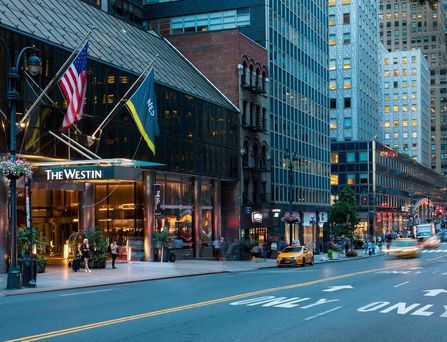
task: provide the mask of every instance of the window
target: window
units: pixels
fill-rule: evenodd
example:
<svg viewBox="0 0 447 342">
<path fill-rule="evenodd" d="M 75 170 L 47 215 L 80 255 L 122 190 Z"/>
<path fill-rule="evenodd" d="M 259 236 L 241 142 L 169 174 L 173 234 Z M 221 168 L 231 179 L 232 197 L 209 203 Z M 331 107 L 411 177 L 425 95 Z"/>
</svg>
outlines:
<svg viewBox="0 0 447 342">
<path fill-rule="evenodd" d="M 402 57 L 402 64 L 407 64 L 408 60 L 407 61 L 407 57 Z"/>
<path fill-rule="evenodd" d="M 351 79 L 349 76 L 348 78 L 344 78 L 343 88 L 346 89 L 350 89 L 351 87 Z"/>
<path fill-rule="evenodd" d="M 399 139 L 399 133 L 398 132 L 394 132 L 394 139 Z"/>
<path fill-rule="evenodd" d="M 413 139 L 417 138 L 417 133 L 418 132 L 414 131 L 412 133 L 412 138 L 415 138 Z"/>
<path fill-rule="evenodd" d="M 337 105 L 336 107 L 336 100 L 335 98 L 331 98 L 330 101 L 330 109 L 336 109 Z"/>
<path fill-rule="evenodd" d="M 338 185 L 339 183 L 339 176 L 337 175 L 332 175 L 331 173 L 330 180 L 331 185 Z"/>
<path fill-rule="evenodd" d="M 402 136 L 404 137 L 402 138 L 406 138 L 404 139 L 408 138 L 408 132 L 403 132 Z"/>
<path fill-rule="evenodd" d="M 390 133 L 385 133 L 385 140 L 389 140 L 390 138 Z"/>
<path fill-rule="evenodd" d="M 394 105 L 393 107 L 393 111 L 396 112 L 400 111 L 399 110 L 399 106 L 398 105 Z"/>
<path fill-rule="evenodd" d="M 336 5 L 336 1 L 334 0 L 329 0 L 329 7 L 334 7 Z"/>
<path fill-rule="evenodd" d="M 389 89 L 389 82 L 384 82 L 384 89 Z"/>
<path fill-rule="evenodd" d="M 336 16 L 334 15 L 329 15 L 329 26 L 335 26 L 336 24 Z"/>
<path fill-rule="evenodd" d="M 416 68 L 412 68 L 411 71 L 411 75 L 416 75 Z"/>
<path fill-rule="evenodd" d="M 402 112 L 408 112 L 408 105 L 403 105 L 402 108 Z"/>
<path fill-rule="evenodd" d="M 412 125 L 413 127 L 417 126 L 417 119 L 412 119 Z"/>
<path fill-rule="evenodd" d="M 343 16 L 343 24 L 347 25 L 350 24 L 350 13 L 344 13 Z"/>
<path fill-rule="evenodd" d="M 359 173 L 359 178 L 360 184 L 368 184 L 368 174 L 366 173 L 361 173 L 360 175 Z"/>
<path fill-rule="evenodd" d="M 336 60 L 334 59 L 330 59 L 329 62 L 329 70 L 331 71 L 336 70 Z"/>
<path fill-rule="evenodd" d="M 343 127 L 347 129 L 350 128 L 352 128 L 352 118 L 348 117 L 349 118 L 344 118 L 343 123 Z"/>
<path fill-rule="evenodd" d="M 408 94 L 407 93 L 403 93 L 402 98 L 402 99 L 407 100 L 408 98 Z"/>
<path fill-rule="evenodd" d="M 384 73 L 384 77 L 389 77 L 390 73 L 388 70 L 385 70 Z"/>
<path fill-rule="evenodd" d="M 367 151 L 359 151 L 359 162 L 366 162 L 368 159 L 368 155 Z"/>
<path fill-rule="evenodd" d="M 347 33 L 343 33 L 343 44 L 347 45 L 348 43 L 349 45 L 351 40 L 350 39 L 351 35 L 350 32 L 345 32 Z"/>
<path fill-rule="evenodd" d="M 412 110 L 412 112 L 416 112 L 417 110 L 417 105 L 416 104 L 412 104 L 411 106 Z"/>
<path fill-rule="evenodd" d="M 404 119 L 402 123 L 403 128 L 404 127 L 408 127 L 408 120 L 406 119 Z"/>
<path fill-rule="evenodd" d="M 355 183 L 355 174 L 347 174 L 347 184 L 350 185 L 354 185 Z"/>
<path fill-rule="evenodd" d="M 402 69 L 402 76 L 407 76 L 407 69 Z"/>
<path fill-rule="evenodd" d="M 408 151 L 408 144 L 406 143 L 403 144 L 403 149 L 404 151 Z"/>
<path fill-rule="evenodd" d="M 344 98 L 344 108 L 351 108 L 351 99 L 349 96 L 348 98 Z"/>
<path fill-rule="evenodd" d="M 399 127 L 399 121 L 398 120 L 394 120 L 393 122 L 393 126 L 396 128 Z"/>
<path fill-rule="evenodd" d="M 390 105 L 389 107 L 388 105 L 384 107 L 384 111 L 385 113 L 389 113 L 390 111 Z"/>
<path fill-rule="evenodd" d="M 333 130 L 337 129 L 337 124 L 335 119 L 331 119 L 330 122 L 330 129 Z"/>
<path fill-rule="evenodd" d="M 332 46 L 336 45 L 336 35 L 334 34 L 330 34 L 329 37 L 329 45 Z"/>
<path fill-rule="evenodd" d="M 384 127 L 387 128 L 391 127 L 390 126 L 390 121 L 386 120 L 384 123 Z"/>
<path fill-rule="evenodd" d="M 339 161 L 339 156 L 338 152 L 332 152 L 331 155 L 331 163 L 338 163 Z"/>
<path fill-rule="evenodd" d="M 412 150 L 415 151 L 417 150 L 417 143 L 413 143 L 412 146 Z"/>
<path fill-rule="evenodd" d="M 411 95 L 412 100 L 413 99 L 416 99 L 417 97 L 417 95 L 414 91 Z"/>
<path fill-rule="evenodd" d="M 346 69 L 351 69 L 351 58 L 343 58 L 343 68 Z"/>
<path fill-rule="evenodd" d="M 398 88 L 398 81 L 393 81 L 393 87 L 394 89 Z"/>
<path fill-rule="evenodd" d="M 406 81 L 402 81 L 402 86 L 403 88 L 407 88 L 408 86 L 408 82 Z"/>
<path fill-rule="evenodd" d="M 384 63 L 385 65 L 389 65 L 390 63 L 390 59 L 388 58 L 384 58 Z"/>
<path fill-rule="evenodd" d="M 337 88 L 336 85 L 336 80 L 334 79 L 330 79 L 329 85 L 329 89 L 331 90 L 335 90 Z"/>
<path fill-rule="evenodd" d="M 351 151 L 349 152 L 347 152 L 346 155 L 346 161 L 349 162 L 355 162 L 356 160 L 355 156 L 355 152 Z"/>
</svg>

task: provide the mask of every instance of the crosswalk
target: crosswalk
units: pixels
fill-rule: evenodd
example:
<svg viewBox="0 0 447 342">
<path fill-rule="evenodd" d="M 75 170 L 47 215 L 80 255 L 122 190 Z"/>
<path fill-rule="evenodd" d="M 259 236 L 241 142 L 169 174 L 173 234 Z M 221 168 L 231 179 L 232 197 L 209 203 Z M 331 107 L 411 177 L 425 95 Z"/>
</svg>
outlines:
<svg viewBox="0 0 447 342">
<path fill-rule="evenodd" d="M 447 249 L 433 249 L 429 250 L 425 249 L 421 251 L 423 252 L 421 253 L 447 253 Z"/>
</svg>

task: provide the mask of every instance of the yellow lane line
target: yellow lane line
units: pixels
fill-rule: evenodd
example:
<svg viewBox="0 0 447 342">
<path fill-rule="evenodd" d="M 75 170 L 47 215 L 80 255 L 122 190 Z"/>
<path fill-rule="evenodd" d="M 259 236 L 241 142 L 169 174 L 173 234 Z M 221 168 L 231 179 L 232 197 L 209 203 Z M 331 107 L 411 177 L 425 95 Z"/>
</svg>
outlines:
<svg viewBox="0 0 447 342">
<path fill-rule="evenodd" d="M 363 274 L 401 267 L 405 267 L 417 265 L 417 263 L 413 262 L 402 265 L 402 264 L 387 267 L 383 267 L 335 276 L 320 279 L 296 284 L 282 286 L 235 295 L 197 303 L 191 304 L 160 310 L 109 320 L 74 327 L 50 332 L 23 337 L 6 341 L 6 342 L 27 341 L 36 341 L 79 332 L 131 321 L 182 311 L 189 310 L 195 308 L 207 306 L 226 302 L 248 297 L 285 290 L 308 286 L 345 278 L 361 275 Z"/>
</svg>

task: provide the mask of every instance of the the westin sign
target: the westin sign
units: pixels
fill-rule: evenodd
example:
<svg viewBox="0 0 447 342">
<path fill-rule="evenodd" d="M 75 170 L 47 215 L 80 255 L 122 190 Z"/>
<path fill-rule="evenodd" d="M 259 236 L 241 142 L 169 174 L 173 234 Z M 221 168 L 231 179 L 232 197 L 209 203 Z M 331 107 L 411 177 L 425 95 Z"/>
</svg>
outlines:
<svg viewBox="0 0 447 342">
<path fill-rule="evenodd" d="M 90 180 L 103 179 L 104 175 L 103 170 L 93 169 L 87 169 L 66 168 L 68 169 L 49 170 L 45 170 L 46 180 L 49 181 L 56 181 L 77 180 Z"/>
</svg>

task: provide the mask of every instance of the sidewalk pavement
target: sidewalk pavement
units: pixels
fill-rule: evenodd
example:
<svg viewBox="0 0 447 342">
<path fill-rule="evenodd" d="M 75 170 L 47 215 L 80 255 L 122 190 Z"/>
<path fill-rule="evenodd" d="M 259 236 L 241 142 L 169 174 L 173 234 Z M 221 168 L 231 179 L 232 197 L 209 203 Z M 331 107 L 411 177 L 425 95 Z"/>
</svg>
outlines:
<svg viewBox="0 0 447 342">
<path fill-rule="evenodd" d="M 16 290 L 6 290 L 7 274 L 0 274 L 0 296 L 5 296 L 63 290 L 100 286 L 133 282 L 211 274 L 230 272 L 239 272 L 250 271 L 258 269 L 276 267 L 276 259 L 268 259 L 258 258 L 257 260 L 243 261 L 222 261 L 200 260 L 196 259 L 190 260 L 179 260 L 174 263 L 164 262 L 139 262 L 117 263 L 117 270 L 111 269 L 111 263 L 108 261 L 106 269 L 92 269 L 92 273 L 86 273 L 83 268 L 76 272 L 72 271 L 67 265 L 48 265 L 45 273 L 39 273 L 37 277 L 37 288 L 24 288 Z M 358 257 L 350 258 L 345 257 L 345 255 L 340 253 L 338 260 L 328 260 L 326 254 L 315 255 L 314 259 L 316 263 L 328 263 L 332 262 L 363 259 L 368 256 L 358 250 Z M 371 256 L 378 256 L 383 254 L 377 254 Z"/>
</svg>

